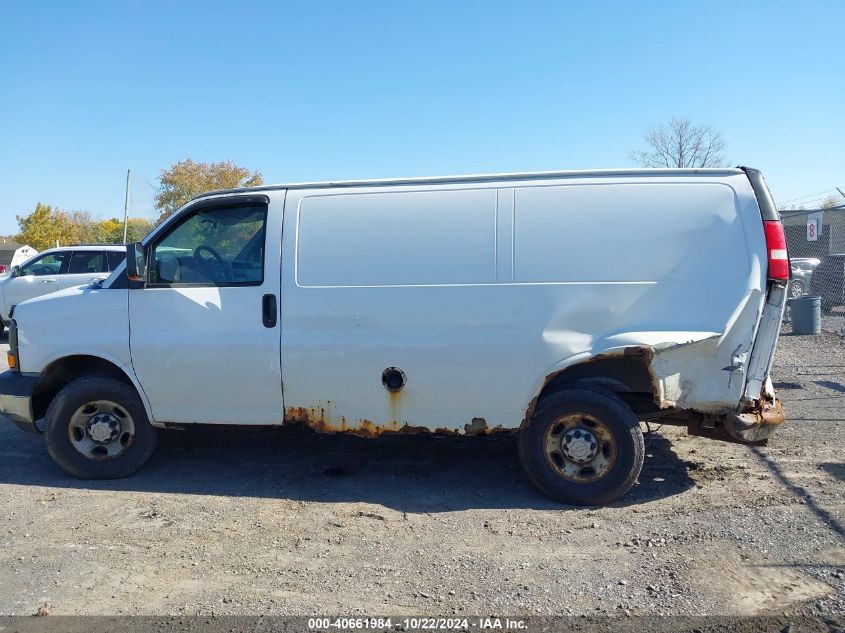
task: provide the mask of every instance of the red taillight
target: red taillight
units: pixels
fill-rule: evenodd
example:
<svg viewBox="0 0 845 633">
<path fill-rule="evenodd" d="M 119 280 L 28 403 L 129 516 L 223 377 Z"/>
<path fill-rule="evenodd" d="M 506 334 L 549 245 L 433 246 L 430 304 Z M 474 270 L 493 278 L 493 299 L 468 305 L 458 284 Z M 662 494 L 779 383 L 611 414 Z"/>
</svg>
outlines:
<svg viewBox="0 0 845 633">
<path fill-rule="evenodd" d="M 790 270 L 788 254 L 784 230 L 780 221 L 774 220 L 764 222 L 764 227 L 768 257 L 768 276 L 770 279 L 783 280 L 788 280 L 790 275 Z"/>
</svg>

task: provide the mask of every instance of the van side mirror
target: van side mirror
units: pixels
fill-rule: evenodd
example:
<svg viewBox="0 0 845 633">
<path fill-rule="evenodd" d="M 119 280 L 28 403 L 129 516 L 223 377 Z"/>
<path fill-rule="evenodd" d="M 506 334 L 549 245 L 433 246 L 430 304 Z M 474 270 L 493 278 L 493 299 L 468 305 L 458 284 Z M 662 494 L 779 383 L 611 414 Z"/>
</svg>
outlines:
<svg viewBox="0 0 845 633">
<path fill-rule="evenodd" d="M 130 281 L 141 282 L 146 281 L 146 261 L 145 252 L 142 242 L 131 243 L 126 245 L 127 255 L 126 260 L 127 276 Z"/>
<path fill-rule="evenodd" d="M 13 277 L 17 277 L 21 276 L 21 270 L 19 265 L 16 265 L 12 267 L 11 272 L 11 276 Z"/>
</svg>

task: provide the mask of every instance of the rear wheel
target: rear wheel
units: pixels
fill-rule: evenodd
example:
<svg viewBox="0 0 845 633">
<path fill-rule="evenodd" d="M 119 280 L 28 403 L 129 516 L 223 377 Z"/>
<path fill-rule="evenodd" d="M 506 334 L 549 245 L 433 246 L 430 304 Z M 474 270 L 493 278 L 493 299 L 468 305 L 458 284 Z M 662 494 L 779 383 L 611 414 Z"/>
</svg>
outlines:
<svg viewBox="0 0 845 633">
<path fill-rule="evenodd" d="M 119 380 L 103 376 L 92 376 L 79 379 L 69 384 L 56 395 L 45 414 L 45 439 L 49 453 L 57 464 L 72 475 L 88 479 L 107 479 L 123 477 L 133 473 L 146 463 L 154 451 L 158 430 L 151 426 L 140 398 L 132 386 Z"/>
<path fill-rule="evenodd" d="M 789 294 L 791 298 L 796 298 L 801 296 L 805 294 L 805 289 L 804 282 L 800 280 L 791 280 L 789 287 Z"/>
<path fill-rule="evenodd" d="M 638 420 L 630 407 L 616 395 L 600 389 L 572 387 L 547 396 L 542 399 L 529 426 L 520 433 L 519 452 L 523 466 L 532 481 L 544 492 L 557 501 L 580 505 L 595 505 L 609 503 L 621 497 L 631 488 L 641 470 L 644 457 L 644 443 Z"/>
</svg>

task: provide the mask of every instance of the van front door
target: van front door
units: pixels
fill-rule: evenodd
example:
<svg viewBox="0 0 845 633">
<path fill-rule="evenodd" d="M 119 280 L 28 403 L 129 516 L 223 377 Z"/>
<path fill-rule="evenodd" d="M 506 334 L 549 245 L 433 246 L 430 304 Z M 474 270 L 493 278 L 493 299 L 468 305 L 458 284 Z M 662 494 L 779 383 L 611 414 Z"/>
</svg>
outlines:
<svg viewBox="0 0 845 633">
<path fill-rule="evenodd" d="M 144 246 L 147 253 L 147 279 L 144 287 L 129 289 L 131 362 L 157 422 L 236 424 L 278 424 L 284 421 L 280 361 L 280 325 L 276 317 L 280 284 L 280 247 L 283 199 L 271 203 L 267 196 L 229 196 L 202 201 L 189 208 Z"/>
</svg>

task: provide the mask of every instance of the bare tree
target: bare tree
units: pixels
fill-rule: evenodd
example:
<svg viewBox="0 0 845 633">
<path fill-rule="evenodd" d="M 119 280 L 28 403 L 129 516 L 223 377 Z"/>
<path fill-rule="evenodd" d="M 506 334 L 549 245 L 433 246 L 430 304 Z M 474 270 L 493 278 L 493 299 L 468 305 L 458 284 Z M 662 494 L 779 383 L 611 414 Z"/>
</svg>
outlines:
<svg viewBox="0 0 845 633">
<path fill-rule="evenodd" d="M 727 147 L 722 137 L 709 126 L 696 126 L 689 119 L 673 117 L 669 123 L 652 127 L 645 133 L 644 138 L 650 149 L 632 151 L 629 155 L 630 159 L 645 167 L 697 168 L 704 167 L 722 167 L 727 164 L 721 152 Z"/>
<path fill-rule="evenodd" d="M 821 203 L 818 208 L 827 209 L 835 208 L 842 205 L 843 201 L 834 196 L 827 196 Z"/>
</svg>

